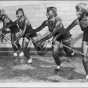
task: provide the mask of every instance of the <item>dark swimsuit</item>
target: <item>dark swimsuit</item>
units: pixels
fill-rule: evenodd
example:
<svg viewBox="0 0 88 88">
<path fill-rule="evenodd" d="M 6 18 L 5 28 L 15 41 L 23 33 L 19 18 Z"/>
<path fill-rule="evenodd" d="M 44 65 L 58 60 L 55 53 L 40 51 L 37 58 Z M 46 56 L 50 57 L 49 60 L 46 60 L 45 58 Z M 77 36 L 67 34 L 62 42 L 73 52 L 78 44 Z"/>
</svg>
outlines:
<svg viewBox="0 0 88 88">
<path fill-rule="evenodd" d="M 88 42 L 88 26 L 84 28 L 82 25 L 81 21 L 83 20 L 79 20 L 79 24 L 81 28 L 81 29 L 83 32 L 83 41 L 84 41 Z"/>
<path fill-rule="evenodd" d="M 29 39 L 31 37 L 37 36 L 36 35 L 35 29 L 34 31 L 32 27 L 31 25 L 32 24 L 26 26 L 26 30 L 24 36 L 22 37 L 25 37 Z M 19 26 L 17 27 L 23 31 L 24 30 L 25 22 L 26 21 L 22 22 L 19 22 L 15 23 Z"/>
</svg>

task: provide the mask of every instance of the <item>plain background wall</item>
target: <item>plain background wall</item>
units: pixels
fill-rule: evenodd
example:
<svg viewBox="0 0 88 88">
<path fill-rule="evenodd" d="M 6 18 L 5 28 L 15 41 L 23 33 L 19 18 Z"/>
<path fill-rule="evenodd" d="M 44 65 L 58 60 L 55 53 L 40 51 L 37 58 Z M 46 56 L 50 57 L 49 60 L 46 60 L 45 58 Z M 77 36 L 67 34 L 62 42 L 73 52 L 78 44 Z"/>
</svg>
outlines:
<svg viewBox="0 0 88 88">
<path fill-rule="evenodd" d="M 64 26 L 67 27 L 76 17 L 75 7 L 76 5 L 77 4 L 81 2 L 83 2 L 83 1 L 1 1 L 0 4 L 0 8 L 4 8 L 6 11 L 6 12 L 10 18 L 14 20 L 16 19 L 16 15 L 15 14 L 18 7 L 23 8 L 26 15 L 30 21 L 33 27 L 34 28 L 38 27 L 45 19 L 46 21 L 46 8 L 50 6 L 54 6 L 57 7 L 58 11 L 58 15 L 60 16 L 63 21 Z M 72 42 L 72 46 L 75 47 L 81 47 L 82 39 L 82 31 L 81 31 L 79 26 L 76 26 L 76 28 L 75 26 L 71 32 L 73 40 Z M 48 31 L 46 27 L 44 30 L 40 32 L 40 35 L 42 35 L 46 33 L 48 33 L 46 32 Z M 87 1 L 84 1 L 85 2 L 83 3 L 88 3 Z"/>
</svg>

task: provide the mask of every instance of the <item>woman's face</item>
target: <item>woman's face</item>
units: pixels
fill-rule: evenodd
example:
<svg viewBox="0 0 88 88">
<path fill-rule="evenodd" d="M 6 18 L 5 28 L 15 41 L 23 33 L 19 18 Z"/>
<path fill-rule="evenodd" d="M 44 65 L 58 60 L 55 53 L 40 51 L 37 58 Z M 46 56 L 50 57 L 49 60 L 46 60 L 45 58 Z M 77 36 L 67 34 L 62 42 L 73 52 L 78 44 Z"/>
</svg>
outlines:
<svg viewBox="0 0 88 88">
<path fill-rule="evenodd" d="M 75 12 L 77 13 L 76 14 L 79 19 L 82 15 L 82 11 L 80 10 Z"/>
<path fill-rule="evenodd" d="M 83 13 L 83 12 L 81 7 L 77 7 L 76 10 L 76 14 L 79 19 L 82 15 Z"/>
<path fill-rule="evenodd" d="M 47 18 L 51 18 L 54 17 L 54 14 L 52 10 L 50 10 L 47 14 Z"/>
<path fill-rule="evenodd" d="M 18 11 L 17 18 L 17 19 L 21 19 L 23 16 L 23 12 L 22 11 Z"/>
</svg>

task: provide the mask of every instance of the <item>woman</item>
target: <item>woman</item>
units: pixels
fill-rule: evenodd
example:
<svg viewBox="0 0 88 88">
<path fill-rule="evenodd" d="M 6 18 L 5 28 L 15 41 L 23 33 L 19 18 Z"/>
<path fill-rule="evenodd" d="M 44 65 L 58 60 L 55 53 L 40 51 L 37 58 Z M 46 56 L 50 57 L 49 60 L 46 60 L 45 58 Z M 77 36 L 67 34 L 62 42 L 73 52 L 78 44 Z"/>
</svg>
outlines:
<svg viewBox="0 0 88 88">
<path fill-rule="evenodd" d="M 69 25 L 65 31 L 58 36 L 57 35 L 57 40 L 60 36 L 61 35 L 69 31 L 74 27 L 77 25 L 79 25 L 81 29 L 83 32 L 83 40 L 82 38 L 83 44 L 83 48 L 84 58 L 82 60 L 83 65 L 86 72 L 86 79 L 88 79 L 88 62 L 87 57 L 84 56 L 87 56 L 88 50 L 88 7 L 86 3 L 80 3 L 76 5 L 76 9 L 77 19 L 76 19 Z"/>
<path fill-rule="evenodd" d="M 32 28 L 31 24 L 25 15 L 23 9 L 22 8 L 18 8 L 16 12 L 16 14 L 17 20 L 15 22 L 18 27 L 19 31 L 18 35 L 17 33 L 18 39 L 19 37 L 23 38 L 23 40 L 21 52 L 19 55 L 20 56 L 21 56 L 25 55 L 27 59 L 27 63 L 32 63 L 32 58 L 30 56 L 30 52 L 28 51 L 30 51 L 28 47 L 28 46 L 30 39 L 31 38 L 37 35 L 36 34 L 36 33 Z M 16 40 L 19 41 L 19 40 L 20 39 Z M 26 41 L 27 38 L 28 41 Z M 26 39 L 25 40 L 25 38 L 26 38 Z"/>
<path fill-rule="evenodd" d="M 69 46 L 71 46 L 71 36 L 69 32 L 68 32 L 63 35 L 62 34 L 58 40 L 55 40 L 56 35 L 57 35 L 63 32 L 64 30 L 64 28 L 61 18 L 58 17 L 57 11 L 56 7 L 48 7 L 46 12 L 47 20 L 45 20 L 37 29 L 36 27 L 36 32 L 40 31 L 41 30 L 47 26 L 49 30 L 51 33 L 51 37 L 53 37 L 53 57 L 57 66 L 56 67 L 55 71 L 58 72 L 60 69 L 61 65 L 61 61 L 59 55 L 60 50 L 60 46 L 61 42 L 66 45 Z M 73 53 L 73 51 L 65 47 L 63 47 L 63 48 L 67 55 L 72 55 Z"/>
</svg>

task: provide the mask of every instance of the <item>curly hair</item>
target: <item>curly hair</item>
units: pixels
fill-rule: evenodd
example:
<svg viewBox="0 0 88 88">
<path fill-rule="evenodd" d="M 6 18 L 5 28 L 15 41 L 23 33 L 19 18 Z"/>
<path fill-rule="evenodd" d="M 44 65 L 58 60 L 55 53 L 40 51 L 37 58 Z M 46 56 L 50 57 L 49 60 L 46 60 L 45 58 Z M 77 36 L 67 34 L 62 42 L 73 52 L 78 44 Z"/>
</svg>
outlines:
<svg viewBox="0 0 88 88">
<path fill-rule="evenodd" d="M 81 11 L 83 13 L 88 14 L 88 7 L 86 3 L 81 3 L 77 4 L 75 8 L 76 8 L 76 11 Z"/>
</svg>

